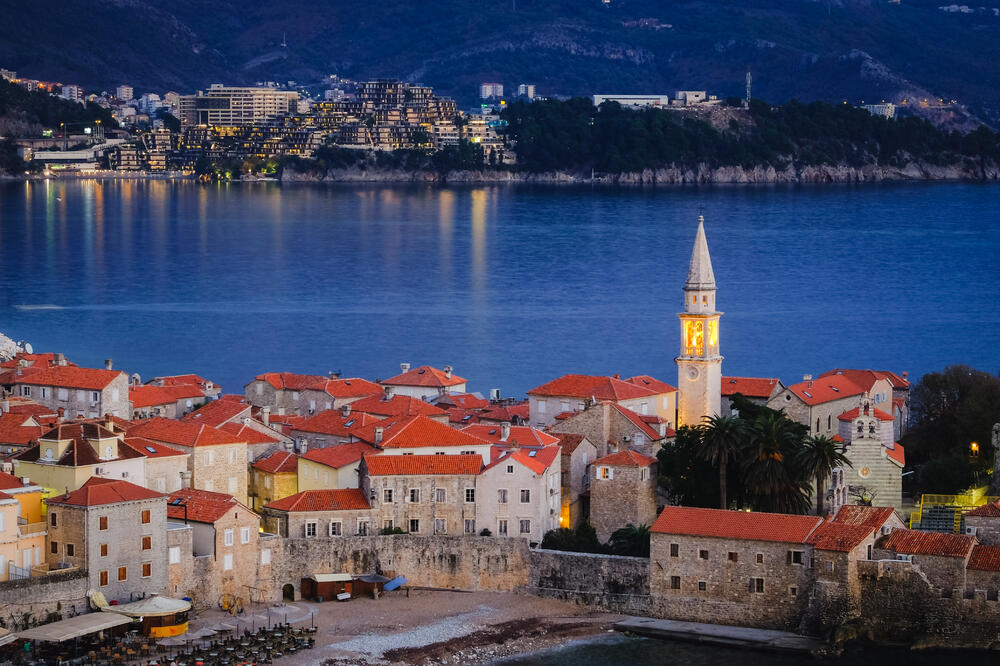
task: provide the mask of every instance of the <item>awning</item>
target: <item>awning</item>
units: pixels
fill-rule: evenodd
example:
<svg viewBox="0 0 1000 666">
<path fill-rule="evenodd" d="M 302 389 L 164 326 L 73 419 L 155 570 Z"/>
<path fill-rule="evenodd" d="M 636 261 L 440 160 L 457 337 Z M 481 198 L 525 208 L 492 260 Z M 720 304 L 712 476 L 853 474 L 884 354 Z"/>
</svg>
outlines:
<svg viewBox="0 0 1000 666">
<path fill-rule="evenodd" d="M 17 640 L 18 636 L 5 629 L 0 628 L 0 646 L 6 645 L 16 640 Z"/>
<path fill-rule="evenodd" d="M 123 614 L 132 617 L 161 617 L 183 612 L 191 609 L 191 604 L 187 601 L 154 595 L 135 602 L 114 606 L 107 606 L 103 611 Z"/>
<path fill-rule="evenodd" d="M 61 642 L 115 627 L 130 623 L 132 618 L 117 614 L 97 612 L 77 616 L 64 620 L 36 627 L 18 633 L 19 639 L 32 640 L 51 642 Z"/>
<path fill-rule="evenodd" d="M 319 573 L 315 573 L 308 577 L 318 583 L 335 582 L 348 582 L 353 580 L 353 576 L 351 574 L 341 573 L 327 573 L 323 574 Z"/>
</svg>

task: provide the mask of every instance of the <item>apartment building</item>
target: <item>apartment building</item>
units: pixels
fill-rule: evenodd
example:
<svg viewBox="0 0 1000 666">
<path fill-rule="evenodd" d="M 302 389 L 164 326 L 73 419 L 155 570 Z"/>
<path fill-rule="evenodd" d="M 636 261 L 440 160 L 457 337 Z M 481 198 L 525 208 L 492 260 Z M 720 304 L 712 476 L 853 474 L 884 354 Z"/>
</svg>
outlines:
<svg viewBox="0 0 1000 666">
<path fill-rule="evenodd" d="M 296 113 L 299 96 L 297 92 L 264 87 L 240 87 L 212 84 L 207 91 L 200 91 L 195 95 L 180 96 L 178 100 L 178 116 L 183 126 L 192 125 L 223 126 L 243 126 L 256 124 L 287 115 Z"/>
<path fill-rule="evenodd" d="M 98 418 L 109 414 L 125 419 L 133 417 L 129 397 L 129 382 L 127 373 L 112 370 L 112 360 L 106 361 L 106 369 L 81 368 L 68 364 L 63 357 L 60 365 L 19 365 L 0 374 L 0 386 L 7 389 L 12 395 L 29 398 L 53 411 L 62 408 L 68 417 Z"/>
</svg>

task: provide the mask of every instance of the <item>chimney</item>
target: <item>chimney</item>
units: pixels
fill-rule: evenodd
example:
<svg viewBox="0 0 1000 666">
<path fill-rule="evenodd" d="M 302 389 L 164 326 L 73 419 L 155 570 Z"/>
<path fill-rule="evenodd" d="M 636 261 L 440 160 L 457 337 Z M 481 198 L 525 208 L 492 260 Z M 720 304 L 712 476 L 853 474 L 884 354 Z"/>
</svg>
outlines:
<svg viewBox="0 0 1000 666">
<path fill-rule="evenodd" d="M 387 385 L 383 387 L 384 389 L 384 400 L 388 400 L 392 398 L 394 394 L 394 387 L 390 385 Z"/>
<path fill-rule="evenodd" d="M 404 362 L 400 364 L 401 372 L 405 373 L 409 371 L 411 367 L 409 363 Z"/>
<path fill-rule="evenodd" d="M 620 374 L 616 373 L 613 376 L 614 379 L 621 379 Z"/>
<path fill-rule="evenodd" d="M 501 432 L 500 441 L 505 442 L 507 441 L 510 435 L 510 430 L 511 424 L 504 420 L 501 424 Z"/>
<path fill-rule="evenodd" d="M 111 358 L 105 360 L 105 369 L 108 370 L 112 370 L 113 368 L 113 359 L 109 359 Z"/>
<path fill-rule="evenodd" d="M 341 375 L 341 371 L 330 371 L 328 374 L 330 379 L 339 379 Z"/>
<path fill-rule="evenodd" d="M 303 438 L 298 440 L 298 454 L 305 454 L 308 449 L 308 441 Z"/>
<path fill-rule="evenodd" d="M 908 381 L 908 371 L 903 371 L 902 373 L 902 377 L 904 381 Z"/>
<path fill-rule="evenodd" d="M 374 430 L 374 444 L 380 444 L 383 438 L 384 428 L 382 427 L 376 427 Z"/>
<path fill-rule="evenodd" d="M 62 406 L 57 409 L 57 421 L 61 423 L 65 420 L 65 410 Z"/>
<path fill-rule="evenodd" d="M 342 405 L 340 409 L 342 417 L 346 419 L 351 413 L 352 409 L 350 403 Z"/>
<path fill-rule="evenodd" d="M 443 369 L 445 376 L 447 379 L 451 379 L 452 375 L 453 368 L 449 365 L 445 365 Z"/>
<path fill-rule="evenodd" d="M 813 378 L 814 377 L 810 374 L 804 374 L 803 377 L 803 381 L 811 381 Z"/>
<path fill-rule="evenodd" d="M 658 425 L 658 432 L 661 437 L 666 437 L 667 424 L 666 422 L 660 421 Z"/>
<path fill-rule="evenodd" d="M 106 428 L 113 431 L 115 426 L 114 419 L 113 421 L 113 416 L 111 413 L 107 413 L 104 418 L 105 422 L 104 424 Z"/>
<path fill-rule="evenodd" d="M 54 365 L 59 366 L 63 366 L 67 365 L 65 355 L 62 353 L 54 353 Z"/>
<path fill-rule="evenodd" d="M 265 426 L 270 426 L 270 407 L 265 406 L 261 408 L 261 420 Z"/>
</svg>

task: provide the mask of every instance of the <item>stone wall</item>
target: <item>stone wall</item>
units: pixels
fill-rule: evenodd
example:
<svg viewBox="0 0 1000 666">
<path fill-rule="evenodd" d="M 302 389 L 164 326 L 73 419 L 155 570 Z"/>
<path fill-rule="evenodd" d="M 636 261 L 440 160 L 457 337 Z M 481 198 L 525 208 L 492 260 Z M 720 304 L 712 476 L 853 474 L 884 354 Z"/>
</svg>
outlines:
<svg viewBox="0 0 1000 666">
<path fill-rule="evenodd" d="M 77 569 L 63 573 L 55 573 L 43 576 L 0 582 L 0 605 L 5 621 L 9 621 L 9 614 L 31 613 L 36 620 L 44 619 L 50 612 L 62 612 L 66 618 L 70 614 L 79 614 L 87 611 L 88 572 Z"/>
<path fill-rule="evenodd" d="M 975 536 L 980 544 L 985 545 L 1000 545 L 1000 517 L 986 516 L 978 516 L 966 515 L 965 520 L 965 526 L 976 528 Z"/>
<path fill-rule="evenodd" d="M 520 591 L 533 595 L 574 601 L 581 604 L 592 605 L 611 611 L 632 614 L 648 614 L 651 607 L 651 598 L 649 592 L 649 576 L 650 562 L 648 558 L 628 557 L 567 552 L 537 549 L 529 552 L 530 580 Z"/>
</svg>

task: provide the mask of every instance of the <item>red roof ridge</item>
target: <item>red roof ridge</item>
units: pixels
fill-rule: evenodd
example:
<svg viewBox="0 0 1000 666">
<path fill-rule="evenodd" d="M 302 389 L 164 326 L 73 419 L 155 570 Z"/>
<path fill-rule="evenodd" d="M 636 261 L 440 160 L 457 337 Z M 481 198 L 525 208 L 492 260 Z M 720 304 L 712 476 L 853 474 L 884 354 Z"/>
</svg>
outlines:
<svg viewBox="0 0 1000 666">
<path fill-rule="evenodd" d="M 381 454 L 377 455 L 367 454 L 363 459 L 370 476 L 409 475 L 478 475 L 483 468 L 483 461 L 481 456 L 473 454 L 437 455 L 403 455 Z"/>
<path fill-rule="evenodd" d="M 656 533 L 790 543 L 804 543 L 823 521 L 822 517 L 758 512 L 735 511 L 690 507 L 668 506 L 663 509 L 650 530 Z"/>
<path fill-rule="evenodd" d="M 607 455 L 592 462 L 592 465 L 622 466 L 639 467 L 645 467 L 657 462 L 656 458 L 646 455 L 634 450 L 629 449 L 612 454 Z"/>
<path fill-rule="evenodd" d="M 357 488 L 349 489 L 321 489 L 307 490 L 270 502 L 263 508 L 291 512 L 309 512 L 347 510 L 362 510 L 369 509 L 370 505 L 363 491 Z"/>
</svg>

